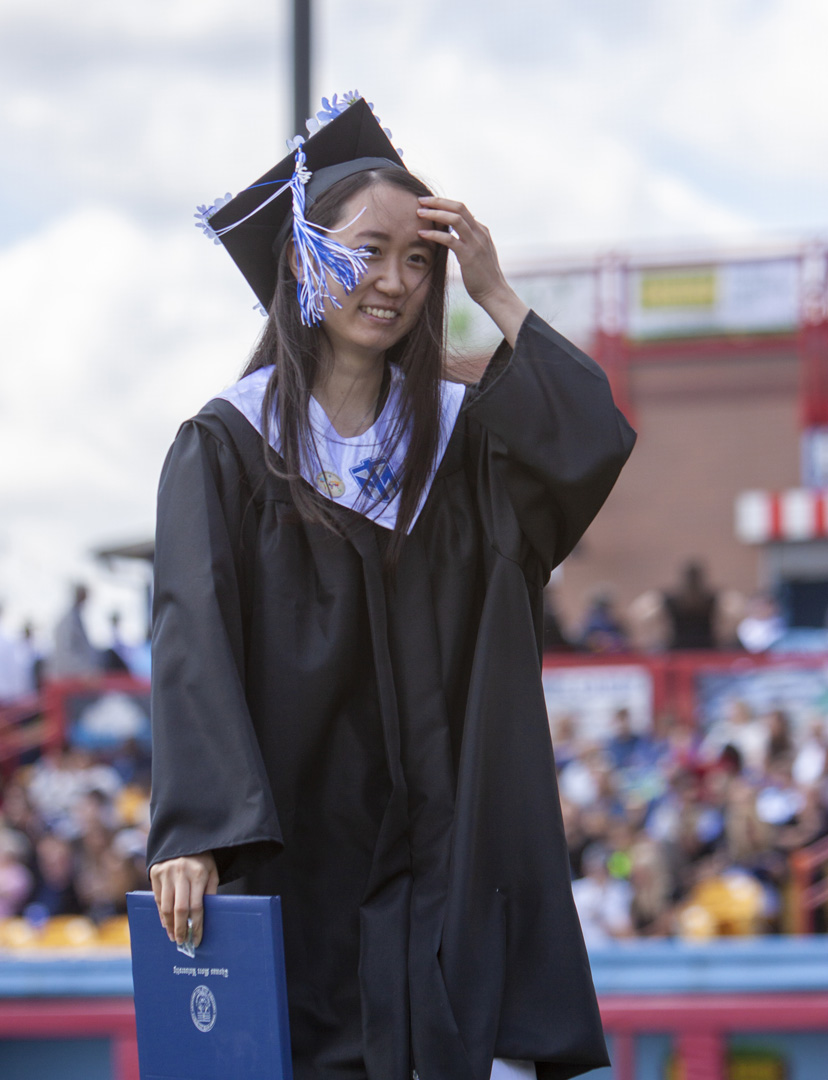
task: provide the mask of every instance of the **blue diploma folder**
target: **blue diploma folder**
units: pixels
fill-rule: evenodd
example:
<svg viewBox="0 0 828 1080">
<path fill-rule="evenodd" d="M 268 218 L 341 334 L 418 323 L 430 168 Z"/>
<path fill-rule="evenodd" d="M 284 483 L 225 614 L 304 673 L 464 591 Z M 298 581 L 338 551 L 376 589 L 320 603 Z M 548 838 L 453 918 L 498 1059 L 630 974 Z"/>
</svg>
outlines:
<svg viewBox="0 0 828 1080">
<path fill-rule="evenodd" d="M 205 896 L 205 926 L 203 939 L 192 960 L 177 949 L 162 927 L 152 892 L 134 892 L 127 895 L 141 1080 L 292 1080 L 280 898 L 221 895 Z"/>
</svg>

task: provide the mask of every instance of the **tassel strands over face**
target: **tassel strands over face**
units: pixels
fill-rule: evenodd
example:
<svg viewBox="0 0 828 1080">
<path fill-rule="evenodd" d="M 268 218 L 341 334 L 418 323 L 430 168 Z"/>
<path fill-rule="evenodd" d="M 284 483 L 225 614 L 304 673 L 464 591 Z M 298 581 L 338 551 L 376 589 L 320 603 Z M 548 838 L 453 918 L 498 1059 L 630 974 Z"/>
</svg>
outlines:
<svg viewBox="0 0 828 1080">
<path fill-rule="evenodd" d="M 328 275 L 342 286 L 346 293 L 353 291 L 366 269 L 366 260 L 360 249 L 351 249 L 327 235 L 345 230 L 361 215 L 362 211 L 349 223 L 337 230 L 323 228 L 308 222 L 305 217 L 305 185 L 312 174 L 306 169 L 304 151 L 300 145 L 296 153 L 297 168 L 291 183 L 293 195 L 293 241 L 298 267 L 297 294 L 304 325 L 313 326 L 324 320 L 324 306 L 326 298 L 337 308 L 342 306 L 330 291 Z"/>
<path fill-rule="evenodd" d="M 262 204 L 239 220 L 217 230 L 213 229 L 209 222 L 215 212 L 230 201 L 230 194 L 216 200 L 210 207 L 199 206 L 196 213 L 196 227 L 201 228 L 207 237 L 217 243 L 221 243 L 221 237 L 245 222 L 289 188 L 292 193 L 293 217 L 293 241 L 298 265 L 297 284 L 297 297 L 301 310 L 303 323 L 308 326 L 318 325 L 324 318 L 324 308 L 326 299 L 337 308 L 342 306 L 331 291 L 329 277 L 342 286 L 346 293 L 353 291 L 366 269 L 366 261 L 361 249 L 352 249 L 332 238 L 333 234 L 343 231 L 356 221 L 363 211 L 339 229 L 330 229 L 308 222 L 305 217 L 305 187 L 312 175 L 306 166 L 306 158 L 301 141 L 295 140 L 295 170 L 290 180 L 282 183 Z"/>
</svg>

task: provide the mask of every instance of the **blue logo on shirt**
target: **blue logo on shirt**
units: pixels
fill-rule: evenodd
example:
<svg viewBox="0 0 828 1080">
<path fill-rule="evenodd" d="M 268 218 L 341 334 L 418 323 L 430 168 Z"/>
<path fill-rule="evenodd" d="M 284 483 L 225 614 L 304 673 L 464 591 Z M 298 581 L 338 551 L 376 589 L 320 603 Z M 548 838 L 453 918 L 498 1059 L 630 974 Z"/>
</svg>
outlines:
<svg viewBox="0 0 828 1080">
<path fill-rule="evenodd" d="M 370 498 L 379 501 L 389 501 L 394 498 L 400 489 L 401 485 L 386 458 L 382 457 L 375 459 L 366 458 L 358 465 L 351 468 L 350 472 L 359 485 L 361 492 Z"/>
</svg>

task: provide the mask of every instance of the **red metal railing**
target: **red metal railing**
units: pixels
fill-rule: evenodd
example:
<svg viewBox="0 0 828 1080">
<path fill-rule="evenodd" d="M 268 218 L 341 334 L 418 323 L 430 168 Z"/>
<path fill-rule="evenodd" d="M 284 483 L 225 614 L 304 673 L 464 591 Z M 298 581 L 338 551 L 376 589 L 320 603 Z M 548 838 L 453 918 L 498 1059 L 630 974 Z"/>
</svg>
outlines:
<svg viewBox="0 0 828 1080">
<path fill-rule="evenodd" d="M 815 909 L 828 903 L 828 877 L 825 872 L 828 868 L 828 836 L 792 854 L 790 861 L 792 873 L 792 895 L 791 899 L 792 933 L 813 933 Z M 815 880 L 816 871 L 821 871 L 821 875 Z"/>
<path fill-rule="evenodd" d="M 147 681 L 134 679 L 130 674 L 117 674 L 47 682 L 40 692 L 0 708 L 0 771 L 10 772 L 25 753 L 34 750 L 45 752 L 61 748 L 66 740 L 68 703 L 75 694 L 102 694 L 120 691 L 128 693 L 146 693 L 150 687 Z"/>
<path fill-rule="evenodd" d="M 736 651 L 694 651 L 651 654 L 634 652 L 593 654 L 579 653 L 545 653 L 543 661 L 544 669 L 552 669 L 591 666 L 631 665 L 646 669 L 652 679 L 653 695 L 653 706 L 655 714 L 668 711 L 687 723 L 698 720 L 697 681 L 700 675 L 717 672 L 736 673 L 771 667 L 812 669 L 825 667 L 826 658 L 825 654 L 789 654 L 777 653 L 753 654 Z"/>
<path fill-rule="evenodd" d="M 828 993 L 762 994 L 745 995 L 706 994 L 603 996 L 600 1003 L 603 1024 L 613 1043 L 613 1080 L 636 1080 L 636 1039 L 643 1035 L 670 1034 L 675 1050 L 675 1076 L 685 1080 L 727 1080 L 727 1043 L 733 1033 L 824 1032 L 828 1006 Z M 34 999 L 0 1002 L 0 1038 L 109 1038 L 112 1046 L 112 1080 L 139 1080 L 133 1002 L 125 998 L 93 999 Z"/>
<path fill-rule="evenodd" d="M 727 1053 L 728 1037 L 736 1033 L 805 1032 L 824 1032 L 828 1013 L 828 993 L 796 993 L 784 994 L 691 994 L 648 996 L 605 996 L 599 1001 L 605 1030 L 613 1039 L 613 1080 L 636 1080 L 636 1036 L 667 1033 L 672 1037 L 676 1060 L 675 1075 L 683 1080 L 727 1080 Z"/>
<path fill-rule="evenodd" d="M 129 998 L 76 998 L 66 999 L 45 998 L 0 1001 L 0 1039 L 109 1039 L 113 1080 L 139 1080 L 138 1054 L 133 1000 Z"/>
<path fill-rule="evenodd" d="M 811 668 L 824 666 L 826 657 L 814 654 L 795 655 L 775 654 L 754 655 L 735 651 L 696 651 L 654 654 L 629 652 L 613 654 L 549 653 L 544 656 L 544 668 L 550 669 L 592 666 L 631 665 L 646 669 L 652 681 L 654 710 L 656 715 L 667 711 L 689 724 L 698 719 L 697 682 L 701 674 L 716 672 L 739 672 L 775 666 Z M 145 692 L 149 684 L 125 674 L 114 674 L 92 679 L 72 679 L 47 683 L 42 693 L 0 710 L 0 767 L 14 763 L 24 751 L 37 748 L 47 750 L 59 747 L 64 743 L 67 717 L 67 704 L 73 695 L 94 691 L 101 693 L 116 691 Z"/>
<path fill-rule="evenodd" d="M 31 749 L 41 748 L 50 741 L 51 734 L 48 728 L 48 718 L 45 714 L 43 699 L 40 694 L 33 694 L 0 708 L 0 767 L 8 763 L 16 762 L 22 754 Z"/>
</svg>

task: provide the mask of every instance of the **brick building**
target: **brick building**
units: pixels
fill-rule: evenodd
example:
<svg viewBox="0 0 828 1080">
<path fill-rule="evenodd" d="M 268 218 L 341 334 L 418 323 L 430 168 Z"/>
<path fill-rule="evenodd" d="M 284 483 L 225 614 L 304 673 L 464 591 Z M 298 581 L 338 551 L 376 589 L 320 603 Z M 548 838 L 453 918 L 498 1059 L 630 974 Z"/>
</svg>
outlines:
<svg viewBox="0 0 828 1080">
<path fill-rule="evenodd" d="M 704 562 L 713 584 L 748 595 L 761 586 L 774 588 L 799 624 L 820 621 L 828 602 L 828 506 L 816 492 L 828 484 L 828 246 L 815 244 L 803 248 L 680 258 L 611 257 L 587 262 L 521 267 L 509 278 L 531 306 L 603 363 L 612 381 L 617 399 L 639 433 L 637 448 L 604 510 L 560 572 L 558 598 L 565 624 L 576 626 L 591 592 L 609 585 L 621 610 L 644 592 L 673 585 L 679 567 L 691 558 Z M 459 304 L 466 329 L 474 317 Z"/>
</svg>

